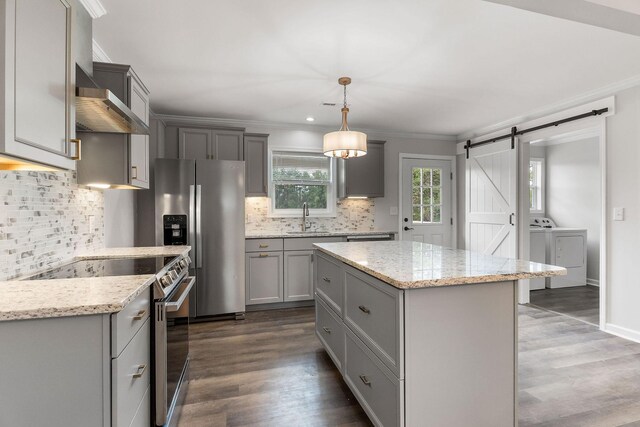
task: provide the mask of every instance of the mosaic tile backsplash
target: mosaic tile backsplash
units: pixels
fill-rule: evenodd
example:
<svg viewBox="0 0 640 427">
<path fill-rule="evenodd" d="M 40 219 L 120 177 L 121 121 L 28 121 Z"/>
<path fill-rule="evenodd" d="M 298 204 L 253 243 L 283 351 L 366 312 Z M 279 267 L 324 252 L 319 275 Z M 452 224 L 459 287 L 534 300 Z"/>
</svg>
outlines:
<svg viewBox="0 0 640 427">
<path fill-rule="evenodd" d="M 337 201 L 337 216 L 333 218 L 309 218 L 312 231 L 334 231 L 338 232 L 357 231 L 375 231 L 374 220 L 374 199 L 343 199 Z M 292 231 L 300 231 L 302 221 L 300 213 L 300 218 L 271 218 L 267 216 L 269 199 L 265 197 L 245 198 L 245 230 L 246 234 L 269 233 L 278 233 Z"/>
<path fill-rule="evenodd" d="M 101 191 L 77 187 L 75 172 L 26 172 L 0 171 L 0 281 L 33 273 L 59 263 L 70 260 L 78 252 L 104 247 L 104 197 Z"/>
</svg>

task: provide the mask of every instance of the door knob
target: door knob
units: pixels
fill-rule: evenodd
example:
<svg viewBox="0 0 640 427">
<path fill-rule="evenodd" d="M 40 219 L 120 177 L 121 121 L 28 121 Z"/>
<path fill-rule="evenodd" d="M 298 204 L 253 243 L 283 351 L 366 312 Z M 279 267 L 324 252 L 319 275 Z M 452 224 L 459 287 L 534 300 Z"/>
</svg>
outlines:
<svg viewBox="0 0 640 427">
<path fill-rule="evenodd" d="M 414 228 L 405 226 L 403 229 L 405 230 L 403 231 L 407 231 L 414 230 Z"/>
</svg>

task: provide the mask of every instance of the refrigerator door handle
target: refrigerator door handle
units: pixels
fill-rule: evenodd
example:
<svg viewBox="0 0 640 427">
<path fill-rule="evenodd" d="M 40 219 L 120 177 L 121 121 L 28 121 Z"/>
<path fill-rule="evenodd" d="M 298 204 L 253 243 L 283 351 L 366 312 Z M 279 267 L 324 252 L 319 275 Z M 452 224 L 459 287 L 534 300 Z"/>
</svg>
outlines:
<svg viewBox="0 0 640 427">
<path fill-rule="evenodd" d="M 195 185 L 189 185 L 189 240 L 189 244 L 195 248 L 197 248 L 196 237 L 196 229 L 195 206 Z M 194 250 L 193 258 L 197 262 L 198 257 Z"/>
<path fill-rule="evenodd" d="M 196 211 L 196 268 L 202 268 L 202 224 L 201 217 L 202 197 L 202 186 L 197 184 L 196 189 L 196 203 L 195 207 Z"/>
</svg>

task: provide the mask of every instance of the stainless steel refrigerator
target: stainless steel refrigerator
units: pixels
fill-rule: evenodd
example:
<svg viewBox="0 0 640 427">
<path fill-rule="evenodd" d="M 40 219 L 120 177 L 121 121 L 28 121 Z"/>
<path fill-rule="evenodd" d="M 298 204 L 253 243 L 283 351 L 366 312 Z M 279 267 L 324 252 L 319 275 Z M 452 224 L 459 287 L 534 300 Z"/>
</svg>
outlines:
<svg viewBox="0 0 640 427">
<path fill-rule="evenodd" d="M 245 210 L 244 161 L 169 159 L 157 159 L 155 165 L 156 243 L 160 245 L 186 243 L 191 246 L 192 272 L 196 276 L 195 294 L 191 293 L 190 298 L 195 298 L 195 304 L 191 301 L 191 317 L 198 317 L 231 314 L 242 317 L 245 311 L 245 297 L 244 214 Z"/>
</svg>

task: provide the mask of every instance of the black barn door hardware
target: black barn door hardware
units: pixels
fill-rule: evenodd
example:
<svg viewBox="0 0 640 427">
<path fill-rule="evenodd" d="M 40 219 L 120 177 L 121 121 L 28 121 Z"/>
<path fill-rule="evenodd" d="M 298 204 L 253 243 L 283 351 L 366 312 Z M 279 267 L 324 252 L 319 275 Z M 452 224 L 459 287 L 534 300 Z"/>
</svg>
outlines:
<svg viewBox="0 0 640 427">
<path fill-rule="evenodd" d="M 512 127 L 510 133 L 502 135 L 489 139 L 473 143 L 472 144 L 470 139 L 465 142 L 466 158 L 469 159 L 469 155 L 470 149 L 509 138 L 511 139 L 511 149 L 515 149 L 515 139 L 517 136 L 547 128 L 557 126 L 566 123 L 586 118 L 600 115 L 609 111 L 607 107 L 599 110 L 593 110 L 589 112 L 559 120 L 547 123 L 530 128 L 521 130 L 517 130 L 517 127 Z"/>
</svg>

